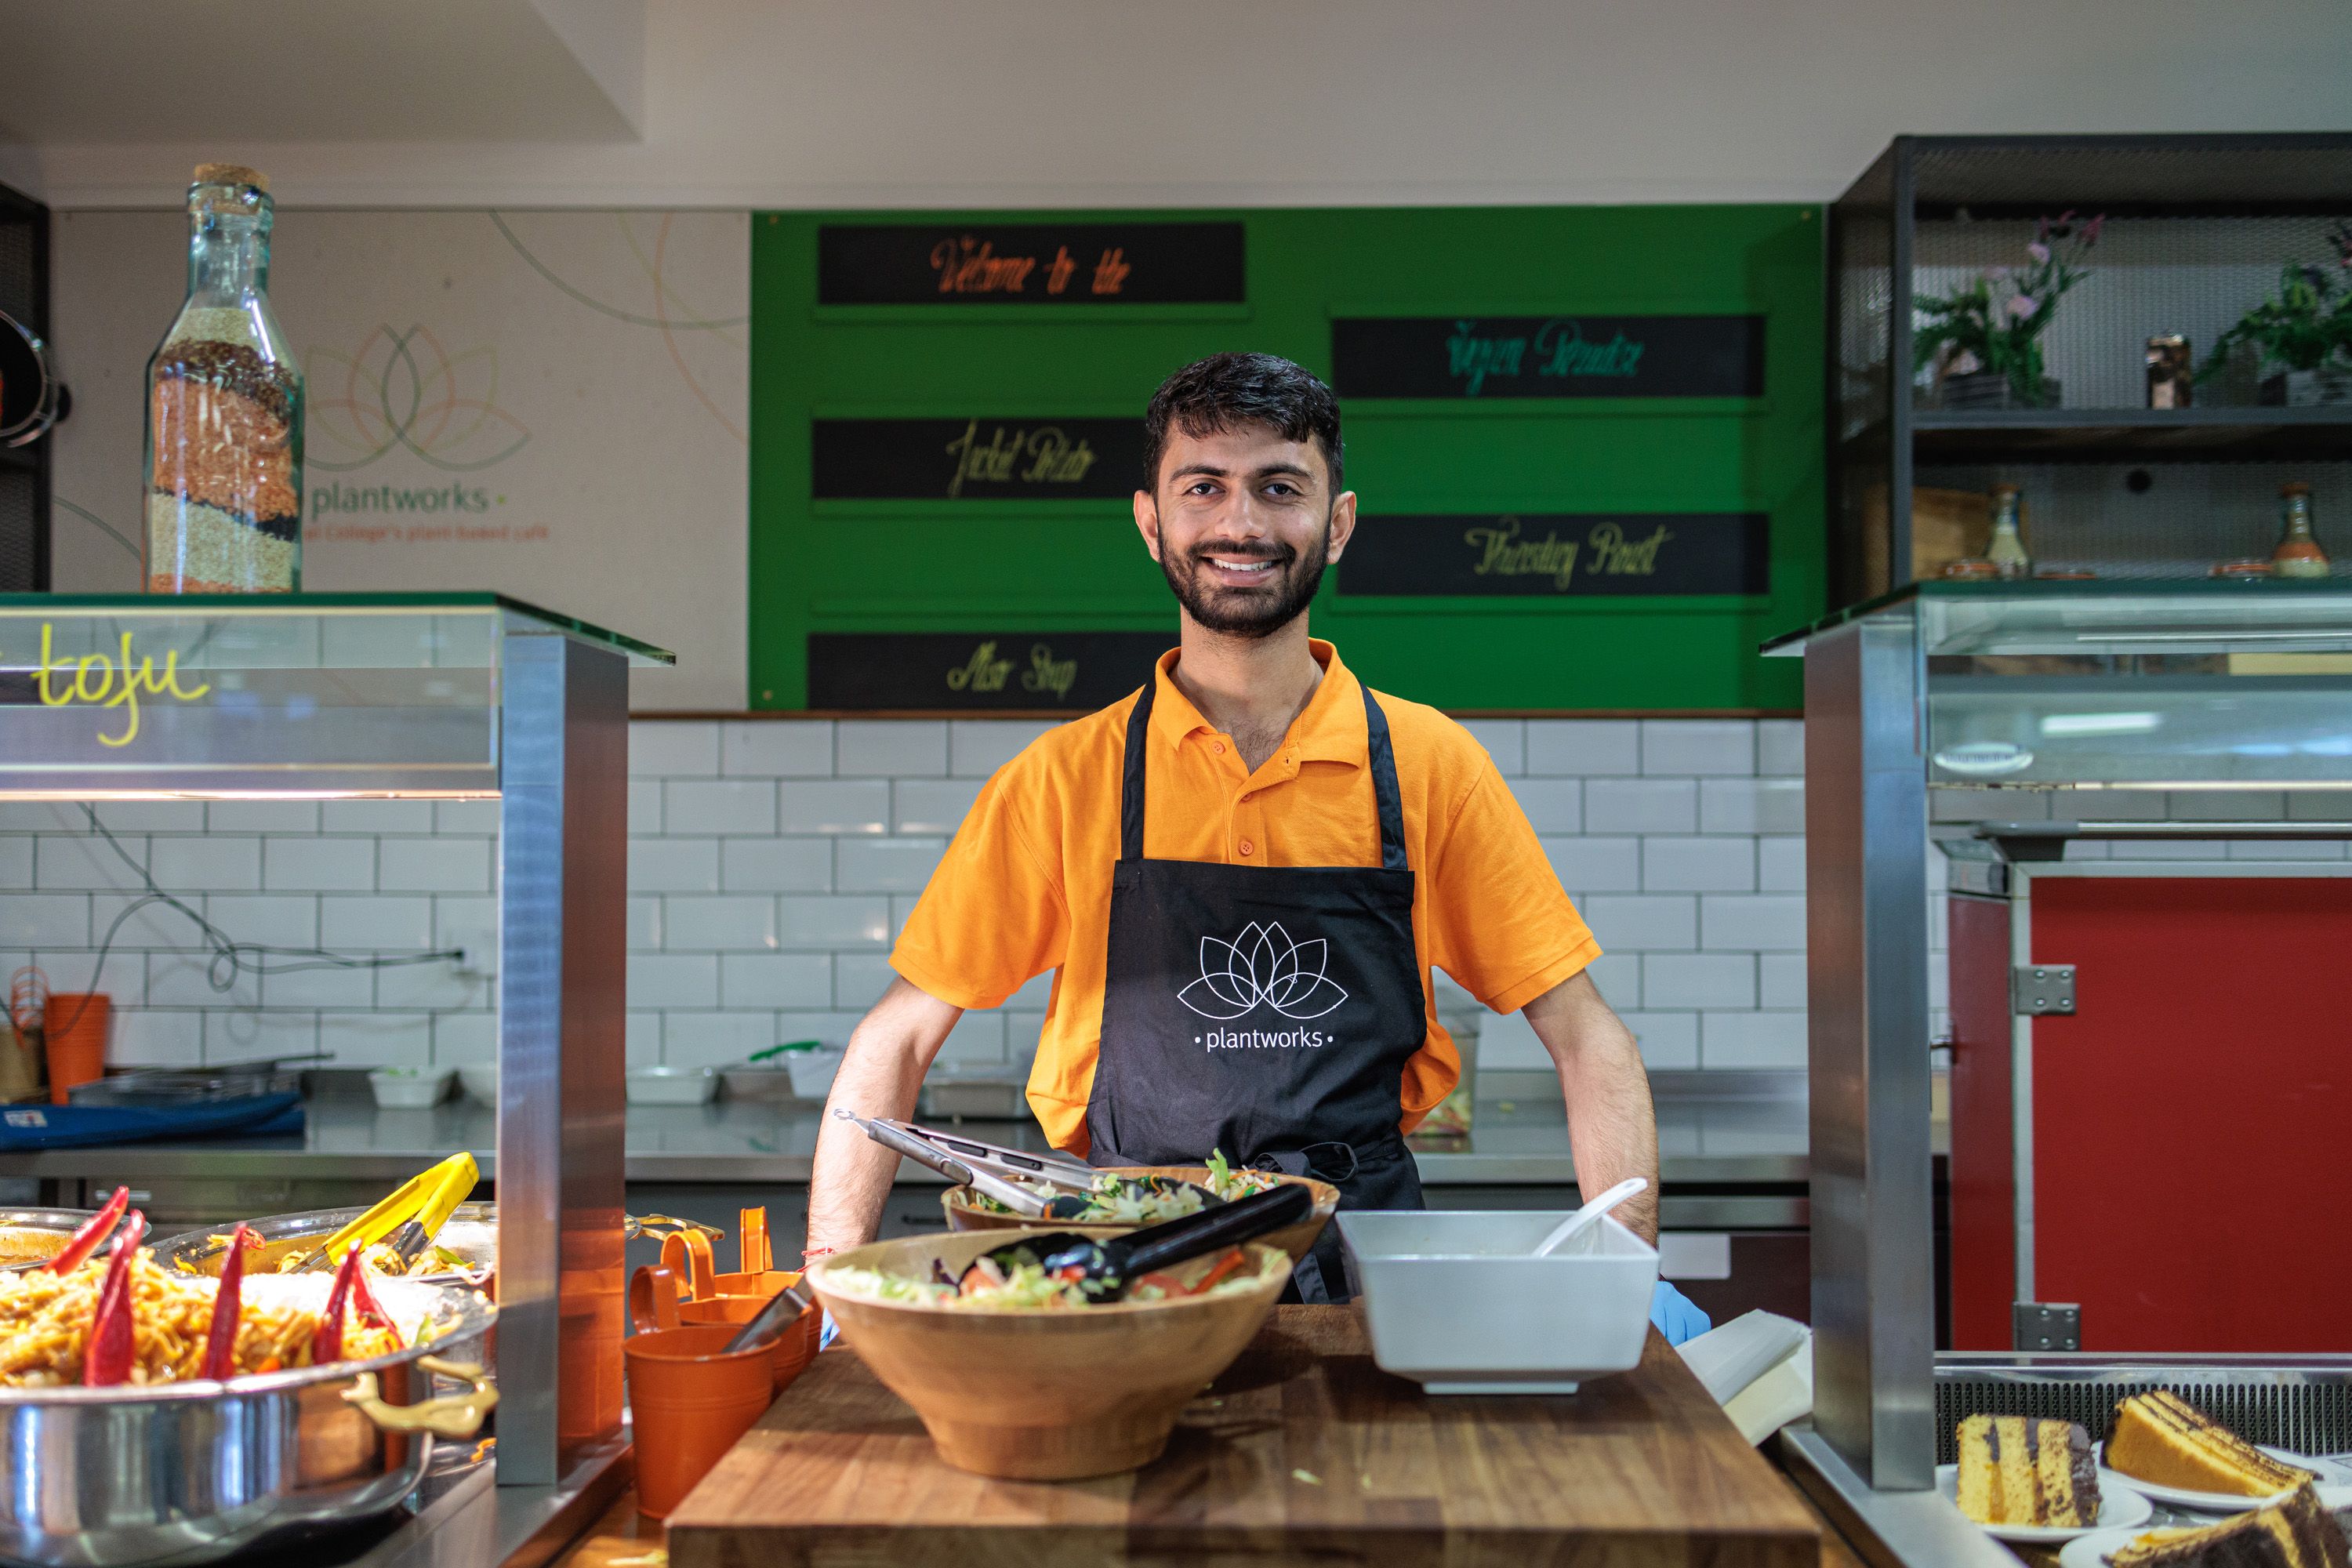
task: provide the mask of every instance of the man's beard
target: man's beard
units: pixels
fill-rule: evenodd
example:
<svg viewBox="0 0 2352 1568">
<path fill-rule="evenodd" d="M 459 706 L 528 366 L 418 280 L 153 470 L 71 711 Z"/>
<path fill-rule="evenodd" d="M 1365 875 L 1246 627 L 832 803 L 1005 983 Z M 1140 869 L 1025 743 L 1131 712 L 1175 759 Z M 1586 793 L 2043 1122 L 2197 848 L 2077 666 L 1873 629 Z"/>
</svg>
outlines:
<svg viewBox="0 0 2352 1568">
<path fill-rule="evenodd" d="M 1226 545 L 1202 546 L 1181 560 L 1163 550 L 1160 563 L 1171 589 L 1192 620 L 1207 630 L 1249 639 L 1263 638 L 1279 630 L 1305 611 L 1317 591 L 1328 563 L 1328 522 L 1305 553 L 1269 540 L 1244 549 Z M 1201 579 L 1202 560 L 1213 553 L 1273 561 L 1264 585 L 1229 586 Z"/>
</svg>

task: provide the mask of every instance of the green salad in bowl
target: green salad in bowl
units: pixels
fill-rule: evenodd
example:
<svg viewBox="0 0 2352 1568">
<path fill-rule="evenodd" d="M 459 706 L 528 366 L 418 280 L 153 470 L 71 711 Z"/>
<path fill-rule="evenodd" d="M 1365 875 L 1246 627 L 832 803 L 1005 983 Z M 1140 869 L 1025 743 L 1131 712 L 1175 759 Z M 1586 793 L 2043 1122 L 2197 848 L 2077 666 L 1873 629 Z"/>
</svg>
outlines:
<svg viewBox="0 0 2352 1568">
<path fill-rule="evenodd" d="M 1234 1166 L 1219 1151 L 1213 1151 L 1206 1163 L 1208 1181 L 1196 1184 L 1164 1176 L 1129 1176 L 1108 1170 L 1097 1175 L 1085 1206 L 1077 1214 L 1057 1216 L 1057 1222 L 1146 1226 L 1199 1212 L 1204 1205 L 1199 1189 L 1203 1186 L 1220 1199 L 1228 1202 L 1272 1188 L 1280 1181 L 1275 1173 Z M 1014 1209 L 986 1194 L 973 1191 L 963 1197 L 971 1208 L 997 1215 L 1014 1215 Z"/>
</svg>

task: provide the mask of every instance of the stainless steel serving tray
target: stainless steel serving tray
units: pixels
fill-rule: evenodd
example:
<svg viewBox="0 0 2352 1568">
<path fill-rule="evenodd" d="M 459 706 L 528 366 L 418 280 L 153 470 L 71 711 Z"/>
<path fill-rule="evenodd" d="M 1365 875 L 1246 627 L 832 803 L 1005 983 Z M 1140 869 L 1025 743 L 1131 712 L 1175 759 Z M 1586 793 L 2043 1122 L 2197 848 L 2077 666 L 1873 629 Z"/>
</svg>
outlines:
<svg viewBox="0 0 2352 1568">
<path fill-rule="evenodd" d="M 67 1239 L 91 1217 L 91 1212 L 44 1207 L 0 1207 L 0 1273 L 14 1272 L 37 1266 L 61 1250 Z M 40 1245 L 47 1245 L 47 1251 L 38 1251 Z"/>
<path fill-rule="evenodd" d="M 411 1280 L 385 1280 L 377 1292 L 404 1328 L 428 1312 L 446 1326 L 432 1343 L 371 1359 L 213 1382 L 119 1387 L 0 1388 L 0 1443 L 7 1483 L 0 1486 L 0 1560 L 57 1568 L 123 1568 L 213 1562 L 318 1526 L 365 1519 L 396 1506 L 423 1478 L 437 1436 L 469 1439 L 497 1395 L 477 1378 L 467 1394 L 425 1402 L 432 1377 L 464 1375 L 467 1367 L 444 1358 L 470 1352 L 494 1323 L 497 1309 L 477 1290 Z M 324 1276 L 250 1278 L 249 1292 L 320 1290 Z"/>
<path fill-rule="evenodd" d="M 466 1261 L 467 1273 L 427 1272 L 406 1276 L 409 1280 L 469 1286 L 481 1282 L 495 1267 L 497 1256 L 497 1206 L 489 1203 L 465 1203 L 455 1208 L 434 1240 Z M 247 1256 L 247 1268 L 249 1275 L 273 1274 L 279 1260 L 293 1252 L 316 1245 L 366 1212 L 361 1206 L 294 1212 L 245 1222 L 264 1245 Z M 210 1226 L 175 1235 L 152 1244 L 159 1265 L 181 1272 L 217 1276 L 226 1249 L 226 1237 L 234 1226 Z"/>
</svg>

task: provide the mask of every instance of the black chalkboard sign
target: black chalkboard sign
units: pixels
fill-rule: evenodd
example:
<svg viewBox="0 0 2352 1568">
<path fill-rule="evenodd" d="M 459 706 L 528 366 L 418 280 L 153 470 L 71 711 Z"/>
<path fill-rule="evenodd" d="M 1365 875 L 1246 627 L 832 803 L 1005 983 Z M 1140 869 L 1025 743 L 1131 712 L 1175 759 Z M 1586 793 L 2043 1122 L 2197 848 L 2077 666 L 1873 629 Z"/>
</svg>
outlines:
<svg viewBox="0 0 2352 1568">
<path fill-rule="evenodd" d="M 1344 398 L 1753 397 L 1762 395 L 1765 321 L 1762 315 L 1662 315 L 1613 317 L 1561 315 L 1505 318 L 1339 318 L 1331 323 L 1335 390 Z"/>
<path fill-rule="evenodd" d="M 968 226 L 952 224 L 824 225 L 818 231 L 818 302 L 824 305 L 919 304 L 953 305 L 1239 303 L 1244 301 L 1244 229 L 1240 222 Z"/>
<path fill-rule="evenodd" d="M 1141 418 L 975 418 L 962 419 L 818 419 L 812 421 L 812 494 L 815 499 L 1129 500 L 1139 486 L 1144 437 Z"/>
<path fill-rule="evenodd" d="M 1173 626 L 1167 631 L 811 634 L 807 638 L 809 707 L 835 710 L 1044 710 L 1087 712 L 1116 701 L 1151 679 L 1153 660 L 1176 644 Z"/>
<path fill-rule="evenodd" d="M 1769 593 L 1769 527 L 1766 513 L 1612 513 L 1366 516 L 1336 566 L 1339 590 L 1345 596 L 1521 595 L 1559 597 L 1689 595 L 1758 595 Z"/>
</svg>

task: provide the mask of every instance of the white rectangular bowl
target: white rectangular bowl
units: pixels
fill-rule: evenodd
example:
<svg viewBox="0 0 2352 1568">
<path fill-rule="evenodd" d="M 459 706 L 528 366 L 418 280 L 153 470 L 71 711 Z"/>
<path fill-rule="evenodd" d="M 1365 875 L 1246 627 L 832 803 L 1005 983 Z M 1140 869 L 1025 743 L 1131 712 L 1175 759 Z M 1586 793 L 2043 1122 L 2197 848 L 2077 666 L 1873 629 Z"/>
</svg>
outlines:
<svg viewBox="0 0 2352 1568">
<path fill-rule="evenodd" d="M 1559 1252 L 1539 1259 L 1529 1254 L 1567 1211 L 1342 1211 L 1335 1219 L 1360 1284 L 1374 1360 L 1384 1371 L 1421 1383 L 1429 1394 L 1571 1393 L 1584 1378 L 1631 1370 L 1639 1361 L 1649 1324 L 1649 1307 L 1658 1273 L 1658 1253 L 1613 1219 L 1604 1218 Z"/>
<path fill-rule="evenodd" d="M 715 1098 L 719 1085 L 717 1071 L 707 1068 L 656 1067 L 629 1070 L 625 1079 L 626 1102 L 635 1105 L 693 1106 L 706 1104 Z"/>
</svg>

